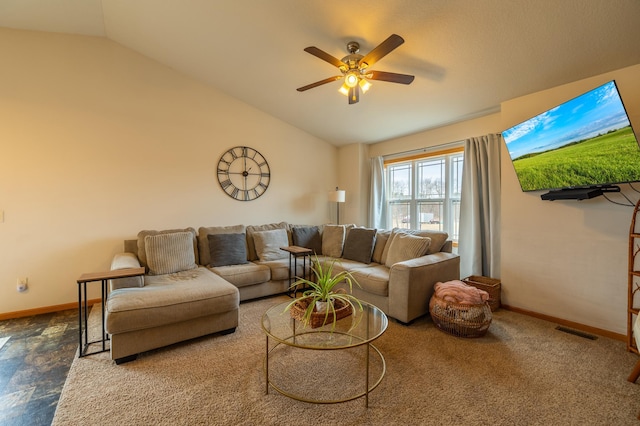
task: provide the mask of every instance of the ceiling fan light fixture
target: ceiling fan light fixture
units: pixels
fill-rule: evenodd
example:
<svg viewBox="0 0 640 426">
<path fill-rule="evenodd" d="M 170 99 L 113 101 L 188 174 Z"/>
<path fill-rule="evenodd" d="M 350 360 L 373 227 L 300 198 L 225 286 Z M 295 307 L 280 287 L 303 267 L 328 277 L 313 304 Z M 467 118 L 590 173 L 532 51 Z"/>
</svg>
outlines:
<svg viewBox="0 0 640 426">
<path fill-rule="evenodd" d="M 371 83 L 365 79 L 363 78 L 361 78 L 359 82 L 360 87 L 363 93 L 366 93 L 371 87 Z"/>
<path fill-rule="evenodd" d="M 359 82 L 359 76 L 358 76 L 356 71 L 349 71 L 345 76 L 345 84 L 350 88 L 352 88 L 356 86 Z"/>
<path fill-rule="evenodd" d="M 346 96 L 350 95 L 349 94 L 349 90 L 350 88 L 345 84 L 344 84 L 340 87 L 339 92 Z"/>
</svg>

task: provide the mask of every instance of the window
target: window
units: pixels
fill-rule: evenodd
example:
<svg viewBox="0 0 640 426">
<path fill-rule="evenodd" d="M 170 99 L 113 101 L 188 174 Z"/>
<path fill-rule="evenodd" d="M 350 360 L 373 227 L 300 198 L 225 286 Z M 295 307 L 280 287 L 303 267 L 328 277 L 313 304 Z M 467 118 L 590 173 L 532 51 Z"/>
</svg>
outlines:
<svg viewBox="0 0 640 426">
<path fill-rule="evenodd" d="M 447 232 L 454 243 L 458 241 L 458 233 L 463 162 L 463 155 L 462 148 L 457 148 L 449 151 L 423 155 L 409 159 L 391 160 L 386 163 L 389 226 L 409 229 L 438 230 Z"/>
</svg>

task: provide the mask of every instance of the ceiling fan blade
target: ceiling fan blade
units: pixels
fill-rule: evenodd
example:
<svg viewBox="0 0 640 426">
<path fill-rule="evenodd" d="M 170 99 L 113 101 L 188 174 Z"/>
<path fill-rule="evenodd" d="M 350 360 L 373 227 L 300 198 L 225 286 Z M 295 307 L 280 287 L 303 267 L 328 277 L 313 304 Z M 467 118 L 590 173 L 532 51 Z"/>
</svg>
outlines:
<svg viewBox="0 0 640 426">
<path fill-rule="evenodd" d="M 342 61 L 329 54 L 314 46 L 311 46 L 304 49 L 307 52 L 333 65 L 339 68 L 346 66 Z"/>
<path fill-rule="evenodd" d="M 326 84 L 340 79 L 344 77 L 341 75 L 339 76 L 329 77 L 329 78 L 319 81 L 310 84 L 296 89 L 297 91 L 302 92 L 319 86 L 325 84 Z"/>
<path fill-rule="evenodd" d="M 354 104 L 359 102 L 360 89 L 359 85 L 356 85 L 356 86 L 349 89 L 348 96 L 349 100 L 349 104 Z"/>
<path fill-rule="evenodd" d="M 372 71 L 367 74 L 367 78 L 373 80 L 383 81 L 397 83 L 405 84 L 409 84 L 413 81 L 415 77 L 411 75 L 393 73 L 389 72 L 379 71 Z"/>
<path fill-rule="evenodd" d="M 359 61 L 361 67 L 366 63 L 367 67 L 371 67 L 375 63 L 399 46 L 404 43 L 404 39 L 398 35 L 393 34 L 366 55 Z"/>
</svg>

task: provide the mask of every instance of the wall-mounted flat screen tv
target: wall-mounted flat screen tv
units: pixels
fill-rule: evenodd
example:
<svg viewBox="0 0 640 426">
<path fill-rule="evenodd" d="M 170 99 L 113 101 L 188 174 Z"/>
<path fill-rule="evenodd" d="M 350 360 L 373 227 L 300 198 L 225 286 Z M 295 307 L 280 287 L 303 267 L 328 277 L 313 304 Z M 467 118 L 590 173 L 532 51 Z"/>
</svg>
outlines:
<svg viewBox="0 0 640 426">
<path fill-rule="evenodd" d="M 523 191 L 551 190 L 593 187 L 640 181 L 640 149 L 615 82 L 611 81 L 506 130 L 502 134 L 520 184 Z"/>
</svg>

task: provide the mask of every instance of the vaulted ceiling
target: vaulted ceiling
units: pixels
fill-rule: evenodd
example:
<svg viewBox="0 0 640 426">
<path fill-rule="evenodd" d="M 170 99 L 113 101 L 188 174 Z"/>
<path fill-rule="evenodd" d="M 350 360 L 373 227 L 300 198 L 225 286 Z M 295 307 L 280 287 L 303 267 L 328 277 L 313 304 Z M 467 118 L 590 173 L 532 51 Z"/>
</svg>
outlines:
<svg viewBox="0 0 640 426">
<path fill-rule="evenodd" d="M 640 63 L 640 0 L 387 0 L 381 1 L 289 0 L 0 0 L 0 27 L 102 36 L 199 80 L 332 144 L 374 143 L 498 111 L 502 101 L 624 67 Z M 371 89 L 353 106 L 338 92 L 339 80 L 301 93 L 295 88 L 339 74 L 336 68 L 302 50 L 313 45 L 340 59 L 347 54 L 346 45 L 351 40 L 359 42 L 364 55 L 393 33 L 401 35 L 406 42 L 374 65 L 371 69 L 416 75 L 411 85 L 374 81 Z"/>
</svg>

